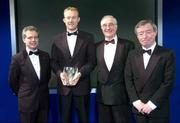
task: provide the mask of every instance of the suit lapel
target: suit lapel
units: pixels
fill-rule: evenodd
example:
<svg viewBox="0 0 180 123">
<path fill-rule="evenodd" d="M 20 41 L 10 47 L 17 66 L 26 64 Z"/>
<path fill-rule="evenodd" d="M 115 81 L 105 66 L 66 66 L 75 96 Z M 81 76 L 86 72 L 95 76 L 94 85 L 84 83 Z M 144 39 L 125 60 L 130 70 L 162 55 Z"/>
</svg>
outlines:
<svg viewBox="0 0 180 123">
<path fill-rule="evenodd" d="M 56 40 L 56 45 L 57 45 L 60 50 L 61 48 L 62 53 L 63 51 L 64 56 L 67 56 L 68 58 L 71 57 L 70 51 L 69 48 L 67 41 L 67 39 L 66 32 L 64 32 L 60 38 L 60 40 L 59 38 L 57 42 Z"/>
<path fill-rule="evenodd" d="M 140 91 L 141 91 L 144 86 L 144 82 L 145 78 L 144 80 L 145 76 L 145 72 L 143 59 L 143 55 L 141 51 L 141 49 L 140 47 L 137 51 L 137 53 L 135 57 L 135 63 L 137 68 L 135 69 L 137 69 L 137 73 L 136 74 L 140 73 L 139 74 L 140 81 L 138 81 L 138 82 L 137 85 L 138 83 L 137 90 Z"/>
<path fill-rule="evenodd" d="M 146 70 L 145 69 L 146 73 L 145 71 L 146 75 L 145 80 L 147 80 L 149 78 L 153 71 L 156 65 L 160 58 L 161 57 L 157 55 L 158 50 L 157 52 L 158 48 L 158 47 L 156 46 L 152 55 L 148 63 Z"/>
<path fill-rule="evenodd" d="M 106 70 L 108 74 L 109 71 L 105 62 L 104 55 L 104 43 L 102 42 L 99 49 L 99 57 L 98 55 L 100 62 L 105 69 L 106 69 Z"/>
<path fill-rule="evenodd" d="M 75 57 L 80 49 L 82 44 L 83 44 L 83 40 L 81 35 L 81 31 L 80 30 L 77 36 L 77 39 L 74 51 L 73 56 L 74 57 Z"/>
<path fill-rule="evenodd" d="M 45 62 L 43 58 L 43 56 L 40 50 L 39 51 L 39 55 L 40 69 L 40 81 L 41 79 L 42 78 L 44 74 L 42 73 L 45 71 L 45 67 L 42 66 L 46 63 Z"/>
<path fill-rule="evenodd" d="M 119 40 L 118 38 L 117 45 L 115 53 L 114 59 L 111 70 L 112 70 L 117 66 L 115 65 L 120 63 L 117 63 L 122 61 L 122 59 L 121 59 L 124 49 L 124 43 L 121 42 L 120 39 Z"/>
<path fill-rule="evenodd" d="M 135 55 L 135 62 L 137 66 L 137 68 L 139 71 L 140 76 L 143 76 L 144 74 L 144 70 L 145 72 L 144 66 L 143 55 L 140 48 L 139 50 L 138 48 L 138 51 L 136 52 L 138 52 L 136 57 Z"/>
</svg>

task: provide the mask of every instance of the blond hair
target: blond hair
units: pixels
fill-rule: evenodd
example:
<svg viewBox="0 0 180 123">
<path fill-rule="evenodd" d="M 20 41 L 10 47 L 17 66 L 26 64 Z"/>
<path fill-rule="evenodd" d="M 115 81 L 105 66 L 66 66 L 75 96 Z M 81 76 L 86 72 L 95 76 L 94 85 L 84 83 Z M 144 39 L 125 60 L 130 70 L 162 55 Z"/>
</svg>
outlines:
<svg viewBox="0 0 180 123">
<path fill-rule="evenodd" d="M 64 13 L 67 11 L 76 11 L 78 14 L 79 17 L 79 12 L 77 8 L 76 7 L 72 7 L 70 6 L 64 9 Z"/>
<path fill-rule="evenodd" d="M 33 31 L 37 32 L 39 38 L 39 33 L 37 28 L 34 26 L 27 26 L 23 28 L 22 33 L 22 39 L 25 39 L 26 37 L 26 32 L 29 31 Z"/>
</svg>

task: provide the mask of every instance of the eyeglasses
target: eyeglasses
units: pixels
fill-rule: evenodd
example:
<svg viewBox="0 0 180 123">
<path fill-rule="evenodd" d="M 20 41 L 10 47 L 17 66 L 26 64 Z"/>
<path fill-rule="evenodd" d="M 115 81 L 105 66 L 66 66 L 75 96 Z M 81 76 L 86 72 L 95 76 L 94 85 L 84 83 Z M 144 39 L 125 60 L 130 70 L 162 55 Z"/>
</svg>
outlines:
<svg viewBox="0 0 180 123">
<path fill-rule="evenodd" d="M 111 23 L 107 24 L 103 24 L 102 27 L 103 28 L 107 28 L 108 27 L 112 28 L 117 24 Z"/>
<path fill-rule="evenodd" d="M 137 36 L 143 36 L 144 34 L 149 35 L 153 33 L 155 31 L 149 30 L 145 31 L 137 32 Z"/>
</svg>

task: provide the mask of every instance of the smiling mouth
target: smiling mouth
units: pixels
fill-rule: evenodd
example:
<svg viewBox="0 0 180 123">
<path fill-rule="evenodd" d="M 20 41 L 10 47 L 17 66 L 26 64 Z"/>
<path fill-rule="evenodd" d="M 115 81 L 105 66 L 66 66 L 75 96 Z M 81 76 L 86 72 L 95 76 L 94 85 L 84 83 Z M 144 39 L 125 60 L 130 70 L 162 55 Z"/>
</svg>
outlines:
<svg viewBox="0 0 180 123">
<path fill-rule="evenodd" d="M 68 25 L 74 25 L 74 23 L 68 23 Z"/>
</svg>

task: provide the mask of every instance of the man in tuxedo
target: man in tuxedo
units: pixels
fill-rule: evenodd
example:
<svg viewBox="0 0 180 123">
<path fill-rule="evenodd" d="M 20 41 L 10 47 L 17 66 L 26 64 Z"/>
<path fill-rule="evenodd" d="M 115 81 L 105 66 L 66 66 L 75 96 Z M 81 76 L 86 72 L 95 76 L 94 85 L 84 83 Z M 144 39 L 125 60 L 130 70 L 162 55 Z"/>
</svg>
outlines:
<svg viewBox="0 0 180 123">
<path fill-rule="evenodd" d="M 75 110 L 77 113 L 79 122 L 82 123 L 88 123 L 89 121 L 88 116 L 89 110 L 89 106 L 90 84 L 90 73 L 93 69 L 95 65 L 95 49 L 94 38 L 92 34 L 82 31 L 78 29 L 78 24 L 80 20 L 78 9 L 74 7 L 68 7 L 64 10 L 64 14 L 63 23 L 64 21 L 66 27 L 66 31 L 58 35 L 53 38 L 53 42 L 51 54 L 52 54 L 52 68 L 57 77 L 58 95 L 59 93 L 60 112 L 61 116 L 60 118 L 62 123 L 70 123 L 72 119 L 71 118 L 72 106 L 75 106 Z M 76 72 L 73 78 L 69 78 L 67 73 L 62 70 L 66 68 L 64 67 L 69 67 L 78 68 L 78 72 Z"/>
<path fill-rule="evenodd" d="M 155 24 L 150 20 L 141 20 L 135 27 L 135 33 L 140 43 L 141 47 L 136 49 L 129 53 L 127 60 L 125 71 L 125 75 L 126 85 L 131 104 L 133 105 L 133 110 L 137 123 L 169 123 L 169 100 L 175 79 L 175 58 L 174 54 L 171 50 L 158 45 L 155 39 L 157 32 L 157 28 Z"/>
<path fill-rule="evenodd" d="M 107 15 L 102 18 L 100 25 L 101 23 L 101 29 L 104 35 L 104 40 L 100 41 L 101 42 L 97 44 L 96 54 L 97 60 L 97 69 L 98 73 L 97 78 L 98 78 L 97 89 L 97 97 L 98 115 L 98 119 L 99 123 L 130 123 L 130 109 L 128 103 L 129 103 L 125 85 L 124 76 L 124 70 L 126 59 L 130 50 L 134 49 L 134 44 L 131 42 L 127 40 L 119 38 L 116 33 L 117 33 L 117 20 L 111 15 Z"/>
<path fill-rule="evenodd" d="M 50 61 L 50 59 L 49 54 L 43 51 L 38 49 L 39 41 L 39 34 L 37 28 L 33 26 L 28 26 L 23 29 L 22 33 L 22 37 L 23 41 L 25 44 L 26 48 L 22 51 L 13 56 L 9 71 L 9 83 L 12 90 L 18 98 L 18 103 L 20 115 L 20 122 L 23 123 L 46 123 L 48 122 L 49 100 L 49 96 L 48 83 L 51 76 Z"/>
</svg>

